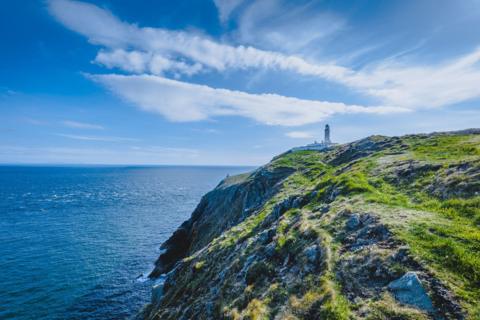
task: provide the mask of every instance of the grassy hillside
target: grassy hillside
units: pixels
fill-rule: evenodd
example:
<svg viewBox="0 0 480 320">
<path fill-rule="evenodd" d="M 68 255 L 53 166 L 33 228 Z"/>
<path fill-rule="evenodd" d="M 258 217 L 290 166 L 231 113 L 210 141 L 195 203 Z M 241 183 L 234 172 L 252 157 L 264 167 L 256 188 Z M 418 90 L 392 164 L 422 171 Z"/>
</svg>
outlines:
<svg viewBox="0 0 480 320">
<path fill-rule="evenodd" d="M 208 195 L 184 227 L 185 236 L 181 243 L 185 250 L 179 253 L 174 267 L 161 270 L 168 273 L 161 298 L 156 297 L 143 313 L 147 319 L 306 319 L 480 319 L 480 131 L 473 130 L 464 132 L 392 137 L 374 136 L 322 152 L 312 151 L 288 152 L 252 174 L 229 178 Z M 408 273 L 415 272 L 427 296 L 427 304 L 407 303 L 400 298 L 391 283 Z M 243 199 L 230 206 L 222 202 L 221 210 L 214 209 L 224 193 L 233 199 Z M 179 243 L 172 240 L 165 249 L 174 250 Z M 255 191 L 255 201 L 249 200 Z"/>
</svg>

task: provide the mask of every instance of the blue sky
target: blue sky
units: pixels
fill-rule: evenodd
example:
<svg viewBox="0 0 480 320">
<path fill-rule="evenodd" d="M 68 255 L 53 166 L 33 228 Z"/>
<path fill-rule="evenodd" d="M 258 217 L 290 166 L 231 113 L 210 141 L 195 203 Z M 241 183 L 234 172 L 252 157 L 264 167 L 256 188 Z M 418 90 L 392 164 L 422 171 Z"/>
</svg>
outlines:
<svg viewBox="0 0 480 320">
<path fill-rule="evenodd" d="M 280 0 L 116 1 L 111 0 L 83 1 L 60 0 L 32 1 L 2 1 L 0 13 L 0 35 L 2 42 L 0 53 L 0 163 L 147 164 L 259 165 L 291 147 L 322 139 L 323 125 L 330 123 L 334 142 L 347 142 L 373 134 L 398 135 L 409 133 L 454 130 L 480 126 L 480 1 L 405 0 L 391 1 L 287 1 Z"/>
</svg>

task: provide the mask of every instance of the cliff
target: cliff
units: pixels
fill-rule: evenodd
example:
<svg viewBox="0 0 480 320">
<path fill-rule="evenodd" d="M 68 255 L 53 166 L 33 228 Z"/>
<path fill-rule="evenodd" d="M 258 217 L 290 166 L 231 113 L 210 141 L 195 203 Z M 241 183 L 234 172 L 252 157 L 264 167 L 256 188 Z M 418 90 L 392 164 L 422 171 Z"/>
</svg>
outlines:
<svg viewBox="0 0 480 320">
<path fill-rule="evenodd" d="M 226 178 L 212 191 L 205 195 L 193 213 L 162 246 L 163 250 L 150 277 L 165 279 L 153 289 L 152 302 L 141 312 L 144 319 L 480 319 L 480 130 L 472 129 L 467 131 L 396 137 L 372 136 L 365 139 L 319 151 L 298 151 L 282 154 L 252 173 Z"/>
</svg>

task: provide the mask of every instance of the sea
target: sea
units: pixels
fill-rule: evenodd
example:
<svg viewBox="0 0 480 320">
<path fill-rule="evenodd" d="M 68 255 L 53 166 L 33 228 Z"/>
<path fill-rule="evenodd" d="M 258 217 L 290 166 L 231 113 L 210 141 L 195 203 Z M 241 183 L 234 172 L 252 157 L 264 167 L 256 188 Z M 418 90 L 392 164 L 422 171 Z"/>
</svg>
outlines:
<svg viewBox="0 0 480 320">
<path fill-rule="evenodd" d="M 0 319 L 132 319 L 149 300 L 153 281 L 146 278 L 159 254 L 159 247 L 183 221 L 187 219 L 203 195 L 215 187 L 225 176 L 254 170 L 247 167 L 199 167 L 165 166 L 140 167 L 86 166 L 0 166 Z"/>
</svg>

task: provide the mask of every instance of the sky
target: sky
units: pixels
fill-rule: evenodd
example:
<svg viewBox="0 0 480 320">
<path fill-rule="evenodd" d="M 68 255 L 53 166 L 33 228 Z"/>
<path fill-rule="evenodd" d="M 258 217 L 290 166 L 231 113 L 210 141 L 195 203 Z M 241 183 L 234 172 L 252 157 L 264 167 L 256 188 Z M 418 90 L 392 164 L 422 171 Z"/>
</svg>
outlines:
<svg viewBox="0 0 480 320">
<path fill-rule="evenodd" d="M 344 143 L 375 134 L 398 135 L 480 127 L 480 0 L 377 0 L 328 1 L 298 0 L 146 0 L 142 1 L 112 0 L 79 1 L 67 0 L 3 1 L 0 5 L 0 164 L 165 164 L 188 165 L 259 165 L 290 148 L 322 139 L 325 123 L 331 126 L 331 140 Z"/>
</svg>

